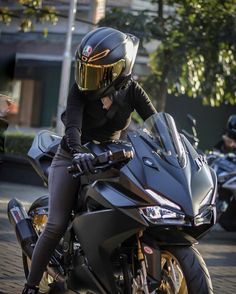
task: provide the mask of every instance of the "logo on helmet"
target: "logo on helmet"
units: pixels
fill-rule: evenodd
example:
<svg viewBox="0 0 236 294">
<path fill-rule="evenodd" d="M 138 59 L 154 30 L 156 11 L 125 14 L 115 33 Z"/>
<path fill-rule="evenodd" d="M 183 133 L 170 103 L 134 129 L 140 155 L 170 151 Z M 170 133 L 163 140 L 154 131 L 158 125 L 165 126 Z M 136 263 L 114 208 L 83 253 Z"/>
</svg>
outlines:
<svg viewBox="0 0 236 294">
<path fill-rule="evenodd" d="M 89 57 L 91 54 L 93 50 L 91 46 L 87 45 L 86 45 L 83 50 L 82 54 L 87 57 Z"/>
</svg>

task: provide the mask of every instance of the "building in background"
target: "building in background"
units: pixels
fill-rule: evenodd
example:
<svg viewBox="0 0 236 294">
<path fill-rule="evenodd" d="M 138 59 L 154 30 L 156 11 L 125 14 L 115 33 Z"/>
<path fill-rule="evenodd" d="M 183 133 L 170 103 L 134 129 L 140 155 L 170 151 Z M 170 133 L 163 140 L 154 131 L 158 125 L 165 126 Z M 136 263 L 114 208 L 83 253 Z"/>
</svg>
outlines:
<svg viewBox="0 0 236 294">
<path fill-rule="evenodd" d="M 19 112 L 9 114 L 10 123 L 28 127 L 47 127 L 54 126 L 56 117 L 63 52 L 64 51 L 67 26 L 67 19 L 70 1 L 68 0 L 53 1 L 43 0 L 44 5 L 55 6 L 60 15 L 65 15 L 59 18 L 57 25 L 37 23 L 32 31 L 26 33 L 19 31 L 19 21 L 13 19 L 10 25 L 6 26 L 1 23 L 0 34 L 0 64 L 5 73 L 0 75 L 0 93 L 11 97 Z M 118 6 L 127 10 L 150 8 L 150 2 L 137 0 L 122 0 L 118 1 L 110 0 L 78 0 L 75 27 L 72 40 L 72 55 L 83 36 L 89 31 L 94 28 L 96 23 L 105 15 L 105 9 L 111 7 Z M 148 73 L 147 62 L 147 57 L 139 56 L 137 60 L 134 71 L 137 75 L 145 73 Z M 20 13 L 20 6 L 14 1 L 6 0 L 1 2 L 1 6 L 8 6 L 12 11 Z M 72 66 L 71 75 L 68 79 L 73 83 L 73 64 Z M 45 27 L 48 35 L 44 37 Z"/>
</svg>

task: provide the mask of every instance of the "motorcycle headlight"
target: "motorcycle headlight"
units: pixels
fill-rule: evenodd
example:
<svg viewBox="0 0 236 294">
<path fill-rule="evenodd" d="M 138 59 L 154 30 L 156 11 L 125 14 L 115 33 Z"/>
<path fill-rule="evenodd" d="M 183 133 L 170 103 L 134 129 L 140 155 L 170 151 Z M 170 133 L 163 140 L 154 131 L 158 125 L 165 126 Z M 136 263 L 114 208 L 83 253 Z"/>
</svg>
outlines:
<svg viewBox="0 0 236 294">
<path fill-rule="evenodd" d="M 140 213 L 150 222 L 154 224 L 170 224 L 177 225 L 184 224 L 185 222 L 185 216 L 184 214 L 179 212 L 175 212 L 169 209 L 158 206 L 149 206 L 151 207 L 146 207 L 140 208 Z"/>
<path fill-rule="evenodd" d="M 185 223 L 185 215 L 182 211 L 180 206 L 153 191 L 149 189 L 146 189 L 146 192 L 153 198 L 157 201 L 159 205 L 154 206 L 144 207 L 140 209 L 140 213 L 150 222 L 154 224 L 176 224 L 176 225 Z"/>
</svg>

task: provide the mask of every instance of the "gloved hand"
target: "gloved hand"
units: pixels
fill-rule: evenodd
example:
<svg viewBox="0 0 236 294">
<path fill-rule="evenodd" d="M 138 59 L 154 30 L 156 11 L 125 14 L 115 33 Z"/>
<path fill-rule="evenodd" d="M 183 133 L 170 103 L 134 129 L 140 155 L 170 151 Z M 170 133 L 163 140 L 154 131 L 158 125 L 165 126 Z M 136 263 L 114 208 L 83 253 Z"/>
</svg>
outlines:
<svg viewBox="0 0 236 294">
<path fill-rule="evenodd" d="M 93 154 L 91 153 L 75 153 L 73 156 L 73 161 L 72 161 L 77 167 L 79 171 L 79 172 L 84 173 L 94 173 L 95 169 L 94 164 L 93 166 L 93 161 L 95 158 Z"/>
</svg>

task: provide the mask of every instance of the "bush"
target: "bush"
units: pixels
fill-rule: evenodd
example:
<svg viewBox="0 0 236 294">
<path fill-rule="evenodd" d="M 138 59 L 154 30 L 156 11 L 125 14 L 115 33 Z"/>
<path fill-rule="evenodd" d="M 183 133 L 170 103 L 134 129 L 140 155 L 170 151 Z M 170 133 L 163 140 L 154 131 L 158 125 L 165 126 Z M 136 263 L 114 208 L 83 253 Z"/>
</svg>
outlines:
<svg viewBox="0 0 236 294">
<path fill-rule="evenodd" d="M 34 138 L 35 134 L 27 134 L 20 132 L 6 132 L 5 135 L 5 153 L 18 155 L 22 156 L 26 156 L 30 148 Z"/>
</svg>

